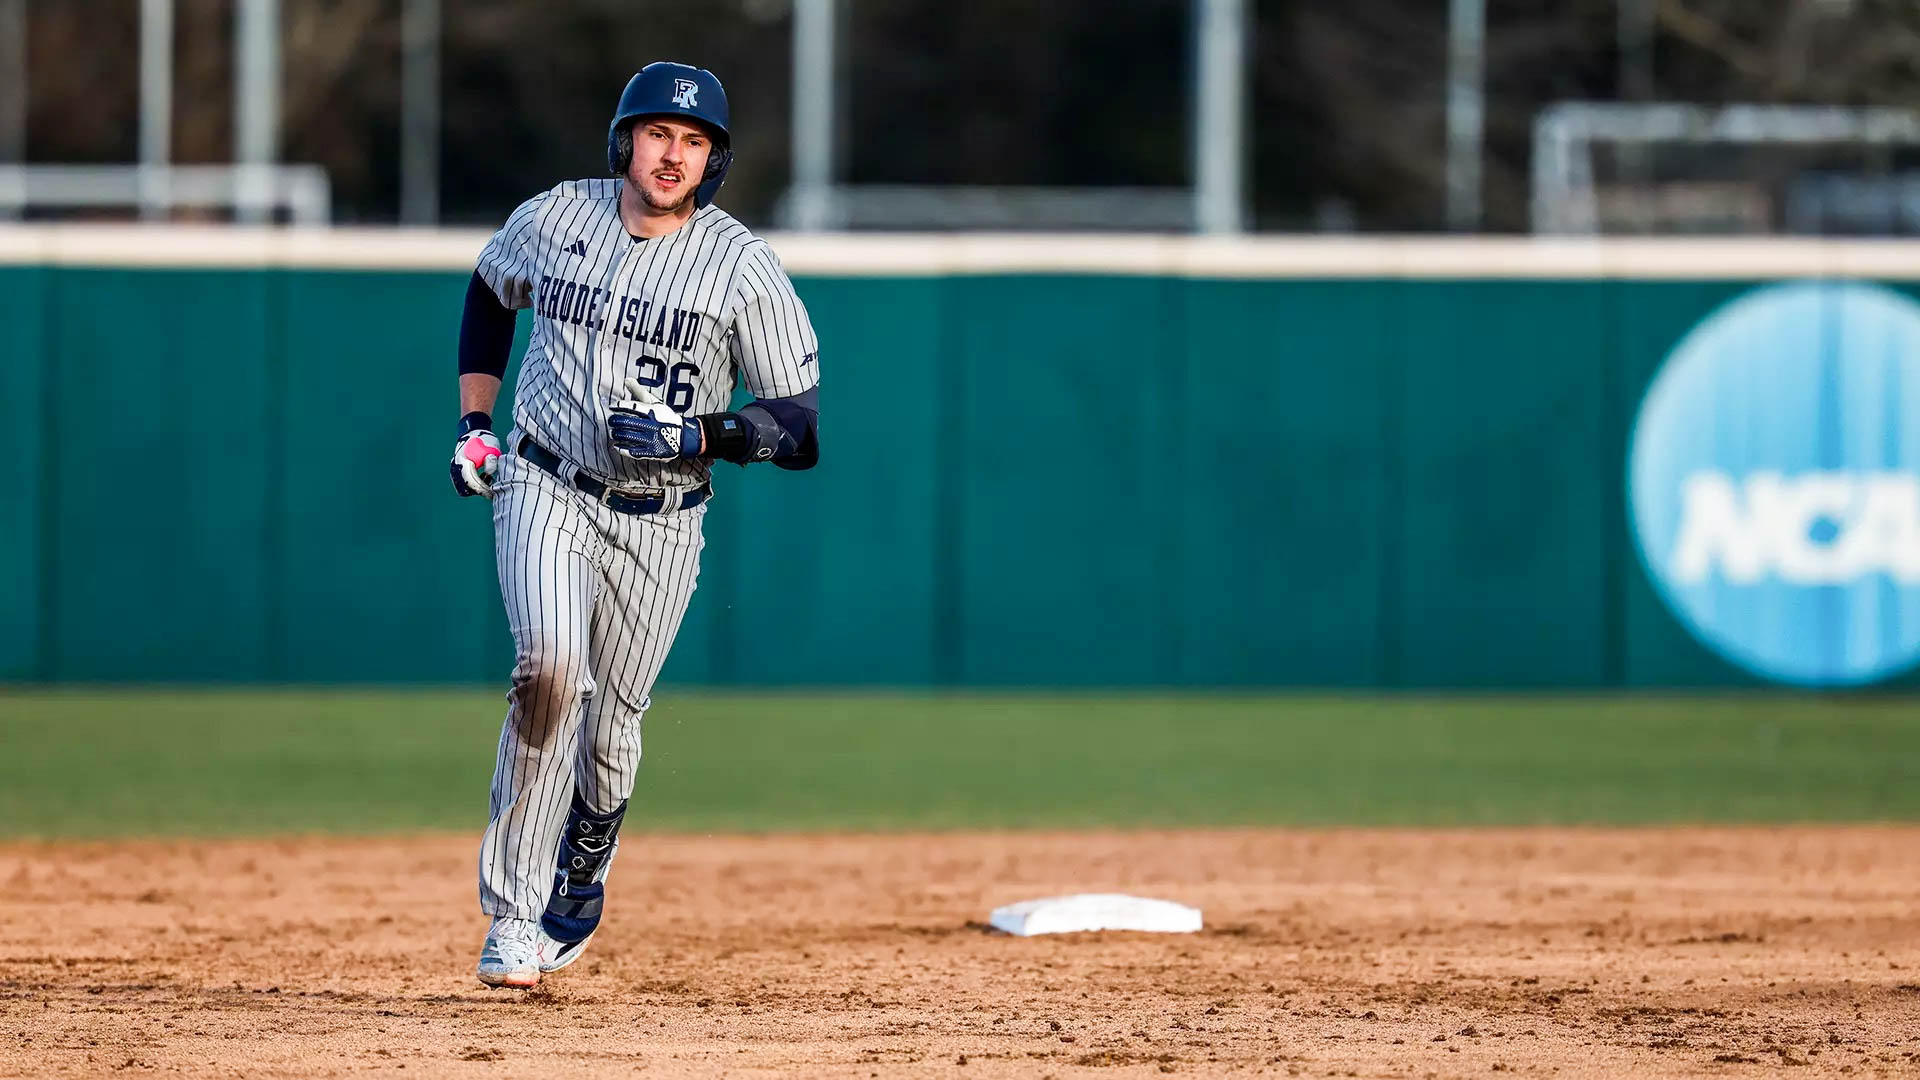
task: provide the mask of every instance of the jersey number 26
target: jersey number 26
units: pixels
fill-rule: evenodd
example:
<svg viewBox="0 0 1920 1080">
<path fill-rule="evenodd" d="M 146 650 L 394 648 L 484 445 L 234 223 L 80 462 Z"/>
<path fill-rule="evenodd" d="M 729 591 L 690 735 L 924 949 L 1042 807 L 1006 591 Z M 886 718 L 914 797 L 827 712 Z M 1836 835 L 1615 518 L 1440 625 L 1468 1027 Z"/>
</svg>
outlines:
<svg viewBox="0 0 1920 1080">
<path fill-rule="evenodd" d="M 690 362 L 676 363 L 669 369 L 661 359 L 643 356 L 639 359 L 637 378 L 642 384 L 655 389 L 665 386 L 667 391 L 661 396 L 670 409 L 683 413 L 692 407 L 694 395 L 694 382 L 700 371 L 698 366 Z"/>
</svg>

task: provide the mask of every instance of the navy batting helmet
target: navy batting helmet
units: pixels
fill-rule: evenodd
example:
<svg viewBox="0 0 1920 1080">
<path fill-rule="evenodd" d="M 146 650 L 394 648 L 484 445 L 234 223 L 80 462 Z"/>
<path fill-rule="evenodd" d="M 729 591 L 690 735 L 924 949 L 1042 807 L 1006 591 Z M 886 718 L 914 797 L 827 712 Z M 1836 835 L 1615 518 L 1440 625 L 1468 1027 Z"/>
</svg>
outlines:
<svg viewBox="0 0 1920 1080">
<path fill-rule="evenodd" d="M 608 162 L 614 175 L 625 176 L 632 157 L 631 127 L 637 119 L 653 116 L 679 116 L 695 120 L 713 129 L 714 141 L 705 170 L 694 196 L 696 207 L 708 205 L 717 193 L 732 162 L 729 128 L 730 115 L 724 88 L 713 72 L 683 64 L 663 61 L 648 64 L 631 78 L 620 97 L 608 134 Z"/>
</svg>

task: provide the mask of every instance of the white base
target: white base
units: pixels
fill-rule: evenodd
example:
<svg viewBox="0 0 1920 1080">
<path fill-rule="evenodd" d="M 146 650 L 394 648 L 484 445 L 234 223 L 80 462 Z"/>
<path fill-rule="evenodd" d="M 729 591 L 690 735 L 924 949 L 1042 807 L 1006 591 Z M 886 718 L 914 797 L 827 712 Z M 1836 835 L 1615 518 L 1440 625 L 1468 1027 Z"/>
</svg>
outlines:
<svg viewBox="0 0 1920 1080">
<path fill-rule="evenodd" d="M 1125 931 L 1179 933 L 1198 932 L 1202 926 L 1201 912 L 1197 909 L 1169 901 L 1118 894 L 1079 894 L 1025 901 L 994 909 L 989 922 L 995 928 L 1016 936 L 1112 930 Z"/>
</svg>

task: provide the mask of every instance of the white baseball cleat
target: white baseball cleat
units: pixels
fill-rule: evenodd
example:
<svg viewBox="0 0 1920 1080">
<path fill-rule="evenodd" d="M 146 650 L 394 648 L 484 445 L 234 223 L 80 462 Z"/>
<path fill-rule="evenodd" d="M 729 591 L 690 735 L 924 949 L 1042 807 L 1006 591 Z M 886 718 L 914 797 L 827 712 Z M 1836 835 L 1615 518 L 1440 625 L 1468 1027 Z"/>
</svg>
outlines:
<svg viewBox="0 0 1920 1080">
<path fill-rule="evenodd" d="M 541 944 L 546 937 L 535 920 L 501 917 L 494 919 L 483 948 L 477 969 L 478 980 L 491 988 L 531 989 L 538 983 L 542 968 Z"/>
<path fill-rule="evenodd" d="M 544 930 L 540 933 L 539 950 L 539 969 L 542 974 L 557 971 L 570 965 L 580 957 L 591 937 L 575 942 L 562 942 L 550 936 Z"/>
</svg>

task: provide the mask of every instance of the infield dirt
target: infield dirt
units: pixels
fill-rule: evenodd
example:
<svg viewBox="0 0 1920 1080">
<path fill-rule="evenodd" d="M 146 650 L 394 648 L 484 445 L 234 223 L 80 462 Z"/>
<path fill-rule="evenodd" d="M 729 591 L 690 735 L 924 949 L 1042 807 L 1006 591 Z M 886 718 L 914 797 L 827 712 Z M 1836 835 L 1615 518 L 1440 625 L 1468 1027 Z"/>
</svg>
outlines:
<svg viewBox="0 0 1920 1080">
<path fill-rule="evenodd" d="M 1706 830 L 1264 831 L 846 836 L 627 836 L 611 883 L 609 920 L 583 960 L 530 994 L 484 990 L 471 973 L 485 924 L 474 908 L 471 836 L 3 846 L 0 860 L 0 1075 L 503 1076 L 1128 1076 L 1238 1073 L 1315 1076 L 1585 1076 L 1920 1075 L 1920 827 Z M 1110 889 L 1167 897 L 1203 907 L 1208 928 L 1199 935 L 1095 935 L 1017 940 L 982 927 L 992 906 L 1037 895 Z"/>
</svg>

